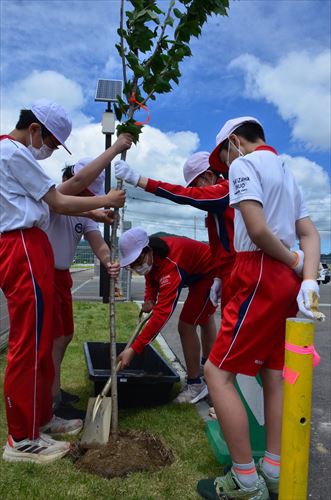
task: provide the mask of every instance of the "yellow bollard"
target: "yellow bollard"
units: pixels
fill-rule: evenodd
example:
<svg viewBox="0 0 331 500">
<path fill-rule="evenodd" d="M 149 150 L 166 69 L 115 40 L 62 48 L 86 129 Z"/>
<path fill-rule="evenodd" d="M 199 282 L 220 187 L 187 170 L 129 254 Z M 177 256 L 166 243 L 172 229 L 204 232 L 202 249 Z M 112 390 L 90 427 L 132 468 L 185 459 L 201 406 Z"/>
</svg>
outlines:
<svg viewBox="0 0 331 500">
<path fill-rule="evenodd" d="M 291 318 L 286 320 L 286 341 L 284 375 L 284 394 L 281 447 L 281 465 L 279 495 L 279 500 L 306 500 L 307 496 L 309 456 L 311 416 L 313 359 L 314 325 L 312 320 L 297 318 Z M 294 352 L 299 349 L 300 353 Z"/>
</svg>

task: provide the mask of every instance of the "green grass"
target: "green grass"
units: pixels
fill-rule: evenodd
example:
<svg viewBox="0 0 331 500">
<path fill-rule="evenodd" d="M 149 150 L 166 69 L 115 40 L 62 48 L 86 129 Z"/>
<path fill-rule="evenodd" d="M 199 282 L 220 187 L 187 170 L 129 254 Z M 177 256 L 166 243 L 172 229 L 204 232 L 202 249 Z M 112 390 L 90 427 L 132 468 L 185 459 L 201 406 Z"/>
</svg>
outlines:
<svg viewBox="0 0 331 500">
<path fill-rule="evenodd" d="M 156 472 L 131 474 L 126 478 L 108 480 L 89 474 L 78 471 L 70 460 L 66 458 L 46 466 L 40 466 L 33 464 L 8 463 L 0 459 L 0 496 L 1 500 L 14 499 L 61 499 L 157 500 L 186 500 L 199 498 L 195 492 L 197 482 L 200 478 L 217 475 L 220 471 L 208 445 L 203 423 L 193 406 L 168 404 L 163 406 L 147 409 L 119 410 L 119 429 L 138 429 L 158 434 L 166 446 L 171 448 L 175 455 L 175 463 Z M 65 389 L 81 395 L 81 408 L 86 405 L 91 389 L 86 370 L 82 347 L 84 341 L 98 340 L 109 341 L 108 316 L 108 306 L 101 303 L 84 303 L 74 303 L 75 321 L 75 336 L 67 351 L 63 365 L 62 385 Z M 134 329 L 137 319 L 137 309 L 135 304 L 120 303 L 116 306 L 117 316 L 117 332 L 119 341 L 126 341 Z M 6 424 L 3 399 L 0 406 L 0 442 L 4 443 L 6 439 Z M 5 361 L 5 354 L 1 353 L 0 367 L 1 379 L 1 393 Z"/>
</svg>

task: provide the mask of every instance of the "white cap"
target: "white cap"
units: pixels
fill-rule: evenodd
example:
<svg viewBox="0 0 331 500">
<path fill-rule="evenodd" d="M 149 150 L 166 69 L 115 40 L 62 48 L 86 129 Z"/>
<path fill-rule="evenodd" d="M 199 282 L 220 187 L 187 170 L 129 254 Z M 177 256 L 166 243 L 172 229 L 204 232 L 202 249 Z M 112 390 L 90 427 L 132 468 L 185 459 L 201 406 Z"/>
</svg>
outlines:
<svg viewBox="0 0 331 500">
<path fill-rule="evenodd" d="M 185 163 L 183 169 L 183 173 L 185 180 L 187 184 L 185 185 L 189 186 L 193 180 L 204 172 L 210 167 L 209 162 L 209 152 L 201 151 L 203 152 L 198 152 L 189 157 Z"/>
<path fill-rule="evenodd" d="M 105 180 L 105 173 L 103 170 L 96 179 L 89 185 L 87 189 L 97 196 L 101 196 L 105 194 L 104 184 Z M 74 166 L 73 169 L 73 174 L 75 175 L 86 166 L 93 161 L 93 158 L 89 157 L 88 157 L 80 159 Z"/>
<path fill-rule="evenodd" d="M 66 139 L 69 137 L 72 129 L 72 124 L 70 119 L 63 107 L 52 101 L 45 99 L 41 99 L 32 103 L 31 110 L 36 117 L 70 154 L 70 152 L 65 144 Z"/>
<path fill-rule="evenodd" d="M 213 169 L 218 171 L 222 173 L 228 172 L 228 166 L 220 160 L 219 155 L 219 150 L 223 142 L 238 128 L 242 125 L 247 122 L 254 122 L 258 124 L 262 127 L 261 123 L 255 118 L 250 116 L 241 117 L 228 120 L 223 126 L 219 132 L 216 137 L 216 146 L 210 155 L 209 160 L 210 164 Z"/>
<path fill-rule="evenodd" d="M 119 239 L 120 263 L 121 267 L 127 266 L 135 261 L 139 256 L 144 248 L 148 246 L 149 240 L 147 233 L 141 228 L 137 227 L 126 231 Z"/>
</svg>

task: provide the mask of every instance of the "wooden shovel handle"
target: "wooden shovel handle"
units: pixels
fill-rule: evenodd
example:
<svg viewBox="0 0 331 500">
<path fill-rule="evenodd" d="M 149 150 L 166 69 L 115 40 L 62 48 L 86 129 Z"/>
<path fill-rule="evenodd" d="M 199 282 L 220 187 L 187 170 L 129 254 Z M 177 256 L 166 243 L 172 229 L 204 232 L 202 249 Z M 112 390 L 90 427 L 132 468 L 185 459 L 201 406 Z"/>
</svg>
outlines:
<svg viewBox="0 0 331 500">
<path fill-rule="evenodd" d="M 139 320 L 140 320 L 134 331 L 132 335 L 128 341 L 125 347 L 125 349 L 129 347 L 134 341 L 139 334 L 146 323 L 150 318 L 152 314 L 152 312 L 148 313 L 148 315 L 144 318 L 142 318 L 142 311 L 140 311 L 139 316 Z M 103 396 L 107 396 L 108 393 L 111 387 L 112 378 L 110 377 L 109 377 L 100 395 Z M 116 367 L 116 372 L 117 374 L 119 370 L 121 365 L 121 362 L 119 362 Z"/>
</svg>

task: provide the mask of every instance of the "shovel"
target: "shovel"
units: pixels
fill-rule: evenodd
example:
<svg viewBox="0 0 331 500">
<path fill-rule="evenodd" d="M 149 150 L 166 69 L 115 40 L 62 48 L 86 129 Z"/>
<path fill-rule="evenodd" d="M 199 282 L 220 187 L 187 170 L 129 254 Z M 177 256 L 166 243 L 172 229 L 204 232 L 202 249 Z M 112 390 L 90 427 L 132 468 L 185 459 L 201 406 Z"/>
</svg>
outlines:
<svg viewBox="0 0 331 500">
<path fill-rule="evenodd" d="M 112 380 L 110 376 L 100 394 L 95 398 L 89 398 L 85 422 L 81 442 L 82 446 L 89 446 L 95 444 L 107 444 L 109 437 L 110 426 L 111 420 L 111 397 L 106 397 L 111 387 Z M 129 348 L 139 334 L 146 323 L 151 317 L 152 313 L 148 313 L 144 318 L 142 310 L 139 315 L 139 322 L 135 329 L 125 348 Z M 116 374 L 119 370 L 121 363 L 119 362 L 116 367 Z"/>
</svg>

